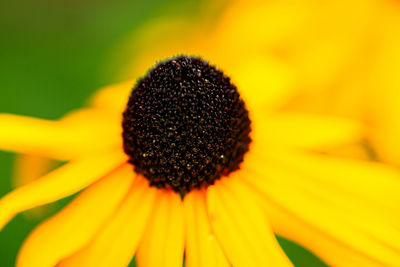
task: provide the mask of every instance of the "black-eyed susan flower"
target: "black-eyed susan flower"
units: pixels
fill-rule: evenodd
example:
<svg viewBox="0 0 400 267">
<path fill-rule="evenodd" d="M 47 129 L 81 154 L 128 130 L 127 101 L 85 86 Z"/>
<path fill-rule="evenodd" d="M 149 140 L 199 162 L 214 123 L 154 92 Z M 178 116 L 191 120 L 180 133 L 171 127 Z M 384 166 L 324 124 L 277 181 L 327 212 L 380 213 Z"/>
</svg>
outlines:
<svg viewBox="0 0 400 267">
<path fill-rule="evenodd" d="M 49 121 L 7 114 L 0 114 L 0 148 L 11 151 L 68 161 L 65 165 L 9 193 L 0 200 L 0 225 L 4 226 L 14 215 L 25 210 L 54 201 L 84 189 L 75 199 L 57 214 L 44 222 L 33 231 L 22 246 L 16 266 L 126 266 L 135 255 L 139 266 L 181 266 L 184 258 L 187 266 L 288 266 L 292 265 L 277 243 L 274 232 L 296 241 L 305 246 L 332 265 L 339 266 L 396 266 L 400 264 L 400 232 L 398 226 L 400 177 L 397 172 L 383 165 L 332 158 L 311 152 L 344 143 L 353 142 L 359 138 L 360 130 L 357 124 L 343 119 L 299 114 L 266 112 L 263 98 L 268 94 L 245 86 L 239 89 L 218 69 L 199 58 L 182 56 L 159 63 L 143 78 L 138 81 L 132 92 L 130 82 L 107 88 L 96 95 L 91 106 L 73 113 L 58 121 Z M 243 99 L 238 92 L 246 92 Z"/>
</svg>

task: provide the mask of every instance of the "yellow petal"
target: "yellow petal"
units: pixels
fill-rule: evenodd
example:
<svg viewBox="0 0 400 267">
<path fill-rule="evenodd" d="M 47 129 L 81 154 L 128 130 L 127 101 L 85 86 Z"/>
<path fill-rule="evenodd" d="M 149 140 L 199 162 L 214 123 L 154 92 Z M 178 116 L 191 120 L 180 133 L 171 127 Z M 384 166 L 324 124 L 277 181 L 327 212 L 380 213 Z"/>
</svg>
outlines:
<svg viewBox="0 0 400 267">
<path fill-rule="evenodd" d="M 204 266 L 211 267 L 226 267 L 231 266 L 223 253 L 221 248 L 217 241 L 215 236 L 211 229 L 206 207 L 205 195 L 204 191 L 193 190 L 185 196 L 184 201 L 185 222 L 186 236 L 186 258 L 185 266 L 192 267 L 200 267 Z"/>
<path fill-rule="evenodd" d="M 357 142 L 361 139 L 363 132 L 363 128 L 358 122 L 348 119 L 337 117 L 332 117 L 313 114 L 297 113 L 282 113 L 269 116 L 268 119 L 262 119 L 263 122 L 260 125 L 259 138 L 267 138 L 273 143 L 277 143 L 295 148 L 314 149 L 312 150 L 331 148 L 345 144 L 349 144 Z"/>
<path fill-rule="evenodd" d="M 305 90 L 325 90 L 335 86 L 350 75 L 358 75 L 357 70 L 364 67 L 366 55 L 369 51 L 365 48 L 371 47 L 365 45 L 366 39 L 375 18 L 374 16 L 380 1 L 364 1 L 360 0 L 346 1 L 339 0 L 327 2 L 323 4 L 317 1 L 309 1 L 311 4 L 308 11 L 307 18 L 307 23 L 303 25 L 303 29 L 295 35 L 297 38 L 293 40 L 293 46 L 298 48 L 292 52 L 294 66 L 299 75 L 299 84 Z M 340 16 L 340 21 L 334 21 Z"/>
<path fill-rule="evenodd" d="M 349 207 L 358 200 L 359 202 L 355 209 L 360 210 L 365 210 L 366 212 L 377 211 L 382 216 L 388 218 L 392 218 L 393 222 L 400 219 L 400 208 L 398 204 L 400 201 L 400 174 L 396 168 L 392 168 L 383 164 L 346 159 L 327 157 L 303 153 L 274 153 L 275 158 L 274 162 L 275 166 L 281 166 L 281 169 L 290 170 L 301 175 L 306 177 L 309 182 L 308 187 L 311 183 L 318 187 L 316 191 L 321 192 L 322 189 L 332 201 L 340 201 L 342 197 L 348 202 L 346 206 Z M 291 178 L 290 182 L 294 181 Z"/>
<path fill-rule="evenodd" d="M 0 114 L 0 149 L 26 154 L 34 154 L 57 159 L 66 160 L 79 157 L 85 152 L 96 151 L 96 149 L 109 141 L 120 140 L 119 134 L 112 138 L 107 138 L 100 133 L 95 133 L 89 129 L 81 129 L 78 127 L 69 127 L 69 125 L 58 121 L 52 121 L 7 114 Z M 113 124 L 107 125 L 114 130 Z M 108 134 L 106 137 L 110 137 Z"/>
<path fill-rule="evenodd" d="M 256 198 L 252 196 L 256 193 L 251 190 L 233 174 L 229 178 L 224 178 L 212 186 L 207 189 L 207 202 L 212 228 L 226 255 L 233 266 L 293 266 L 290 262 L 279 246 L 273 233 L 270 228 L 269 223 Z"/>
<path fill-rule="evenodd" d="M 52 166 L 55 162 L 53 160 L 39 156 L 33 155 L 16 155 L 14 163 L 14 169 L 13 186 L 18 187 L 24 185 L 37 179 L 45 174 L 49 171 Z"/>
<path fill-rule="evenodd" d="M 156 267 L 160 266 L 171 267 L 181 267 L 183 262 L 184 248 L 184 218 L 182 201 L 179 195 L 171 190 L 158 190 L 156 200 L 157 205 L 155 206 L 147 227 L 139 246 L 136 257 L 137 265 L 140 267 Z"/>
<path fill-rule="evenodd" d="M 79 150 L 79 158 L 83 155 L 89 155 L 101 153 L 112 150 L 119 149 L 122 145 L 122 112 L 118 113 L 111 112 L 105 109 L 85 108 L 70 112 L 59 121 L 62 126 L 67 131 L 73 132 L 73 138 L 79 137 L 80 141 L 85 143 L 85 146 Z"/>
<path fill-rule="evenodd" d="M 105 87 L 99 90 L 92 98 L 90 105 L 97 108 L 103 109 L 120 114 L 123 112 L 128 102 L 129 96 L 135 84 L 135 80 L 131 80 L 123 82 L 117 84 Z"/>
<path fill-rule="evenodd" d="M 372 164 L 364 163 L 358 164 L 343 160 L 324 159 L 320 157 L 296 157 L 285 154 L 280 160 L 272 161 L 268 164 L 259 162 L 251 171 L 247 169 L 248 175 L 245 179 L 264 195 L 266 199 L 264 206 L 267 210 L 277 233 L 300 243 L 308 248 L 330 264 L 337 266 L 398 266 L 400 262 L 400 231 L 398 227 L 399 215 L 399 200 L 400 178 L 392 171 Z M 284 218 L 291 218 L 290 222 L 280 222 Z M 305 233 L 310 234 L 307 238 Z"/>
<path fill-rule="evenodd" d="M 376 59 L 372 67 L 371 73 L 367 73 L 368 81 L 368 99 L 367 97 L 369 119 L 371 120 L 370 135 L 380 157 L 384 160 L 390 163 L 394 163 L 400 167 L 400 111 L 399 107 L 400 99 L 399 89 L 400 85 L 400 77 L 398 69 L 400 58 L 400 53 L 399 49 L 400 43 L 400 10 L 396 3 L 388 2 L 386 8 L 382 10 L 376 27 L 378 33 L 376 39 L 380 41 Z"/>
<path fill-rule="evenodd" d="M 278 56 L 282 54 L 285 56 L 285 49 L 289 45 L 288 41 L 294 39 L 299 31 L 303 31 L 304 24 L 309 17 L 308 4 L 303 1 L 235 1 L 227 7 L 227 11 L 222 14 L 221 18 L 214 27 L 214 33 L 215 37 L 214 46 L 220 49 L 224 49 L 222 56 L 228 57 L 230 54 L 233 61 L 238 56 L 243 56 L 245 61 L 247 55 L 251 53 L 255 53 L 260 55 L 268 53 Z"/>
<path fill-rule="evenodd" d="M 121 151 L 105 154 L 104 155 L 94 156 L 90 158 L 78 160 L 68 163 L 61 167 L 30 183 L 20 187 L 4 196 L 0 201 L 0 229 L 13 217 L 18 213 L 31 208 L 52 202 L 72 194 L 84 188 L 105 175 L 112 170 L 126 161 L 126 155 Z"/>
<path fill-rule="evenodd" d="M 0 149 L 9 150 L 22 153 L 39 154 L 57 158 L 64 158 L 72 154 L 77 154 L 70 150 L 79 149 L 76 145 L 76 141 L 71 139 L 70 133 L 64 132 L 60 124 L 56 122 L 7 114 L 0 114 Z"/>
<path fill-rule="evenodd" d="M 78 266 L 93 267 L 111 266 L 116 267 L 123 266 L 127 266 L 133 257 L 137 248 L 140 239 L 143 233 L 154 205 L 155 195 L 157 189 L 149 187 L 147 180 L 138 176 L 128 194 L 119 207 L 102 228 L 95 236 L 88 245 L 74 254 L 62 261 L 56 266 L 63 267 L 69 266 L 74 267 Z"/>
<path fill-rule="evenodd" d="M 54 216 L 43 223 L 32 232 L 24 243 L 19 253 L 17 264 L 18 267 L 50 267 L 54 266 L 62 259 L 76 251 L 87 243 L 94 235 L 103 224 L 112 214 L 127 192 L 134 178 L 134 173 L 131 165 L 125 164 L 88 188 L 78 196 L 67 206 L 61 211 Z"/>
<path fill-rule="evenodd" d="M 362 266 L 382 266 L 367 257 L 369 256 L 353 250 L 341 242 L 336 240 L 332 234 L 320 230 L 289 211 L 276 204 L 269 199 L 265 199 L 263 203 L 263 207 L 266 211 L 274 231 L 278 234 L 294 241 L 302 245 L 315 253 L 319 257 L 332 266 L 341 266 L 345 267 Z M 320 245 L 319 249 L 315 248 Z"/>
<path fill-rule="evenodd" d="M 209 29 L 209 24 L 205 25 L 204 21 L 200 23 L 177 16 L 159 17 L 145 25 L 140 29 L 129 36 L 125 42 L 119 48 L 117 57 L 114 63 L 121 67 L 122 62 L 126 66 L 117 77 L 120 79 L 137 79 L 141 77 L 155 64 L 160 60 L 181 54 L 194 55 L 203 55 L 195 46 L 202 42 L 197 41 L 203 37 L 204 28 Z M 195 29 L 196 35 L 189 34 L 185 34 Z M 174 35 L 174 39 L 169 37 Z"/>
<path fill-rule="evenodd" d="M 46 158 L 40 156 L 32 155 L 16 155 L 14 162 L 12 182 L 15 188 L 24 185 L 37 179 L 46 174 L 51 168 L 55 166 L 56 161 Z M 48 209 L 44 207 L 38 207 L 26 212 L 25 215 L 35 217 L 39 217 L 44 215 Z"/>
<path fill-rule="evenodd" d="M 281 62 L 273 58 L 262 57 L 258 54 L 253 56 L 247 55 L 246 60 L 235 62 L 237 64 L 232 64 L 225 63 L 229 74 L 237 87 L 241 95 L 250 109 L 258 108 L 262 110 L 264 113 L 273 111 L 282 106 L 292 97 L 294 91 L 293 74 L 288 66 Z M 224 66 L 221 62 L 219 65 Z M 223 58 L 218 61 L 223 61 Z"/>
</svg>

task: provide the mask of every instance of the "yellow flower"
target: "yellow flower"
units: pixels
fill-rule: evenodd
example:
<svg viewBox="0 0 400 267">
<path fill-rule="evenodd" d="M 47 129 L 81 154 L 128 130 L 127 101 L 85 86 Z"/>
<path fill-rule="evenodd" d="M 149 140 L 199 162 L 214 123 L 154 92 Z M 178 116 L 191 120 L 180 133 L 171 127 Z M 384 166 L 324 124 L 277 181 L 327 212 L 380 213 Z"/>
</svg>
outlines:
<svg viewBox="0 0 400 267">
<path fill-rule="evenodd" d="M 161 63 L 131 91 L 132 81 L 102 89 L 92 100 L 90 107 L 79 110 L 58 121 L 50 121 L 8 114 L 0 114 L 0 148 L 20 153 L 67 161 L 65 165 L 9 193 L 0 200 L 0 223 L 1 227 L 19 212 L 54 201 L 84 189 L 75 199 L 57 214 L 40 225 L 31 233 L 23 245 L 18 257 L 17 266 L 126 266 L 135 255 L 139 266 L 181 266 L 185 254 L 186 266 L 292 266 L 274 238 L 274 232 L 302 244 L 330 264 L 336 266 L 398 266 L 400 262 L 399 202 L 400 176 L 397 171 L 379 164 L 327 157 L 313 152 L 343 144 L 357 142 L 361 132 L 359 125 L 349 120 L 298 113 L 277 113 L 266 107 L 271 92 L 264 90 L 254 91 L 251 83 L 240 82 L 245 102 L 244 107 L 232 84 L 211 66 L 201 64 L 193 58 L 183 57 Z M 187 180 L 187 171 L 179 172 L 189 158 L 194 165 L 194 176 Z M 247 138 L 247 110 L 251 120 L 250 145 Z M 274 102 L 281 103 L 277 88 Z M 220 103 L 236 103 L 229 108 Z M 123 128 L 121 128 L 121 115 L 124 110 Z M 191 148 L 189 156 L 181 156 Z M 213 151 L 225 151 L 212 156 Z M 286 91 L 280 97 L 287 98 Z"/>
</svg>

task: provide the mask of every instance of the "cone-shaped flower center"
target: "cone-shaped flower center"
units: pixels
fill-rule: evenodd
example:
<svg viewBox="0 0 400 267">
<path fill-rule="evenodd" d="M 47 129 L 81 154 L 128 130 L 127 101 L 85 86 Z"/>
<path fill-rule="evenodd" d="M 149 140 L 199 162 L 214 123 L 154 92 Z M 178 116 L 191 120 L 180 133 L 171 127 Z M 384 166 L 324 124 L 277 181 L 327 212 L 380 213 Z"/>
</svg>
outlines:
<svg viewBox="0 0 400 267">
<path fill-rule="evenodd" d="M 142 174 L 155 186 L 161 188 L 168 187 L 182 194 L 189 192 L 193 188 L 198 188 L 203 185 L 213 184 L 215 180 L 237 169 L 249 147 L 250 120 L 244 103 L 241 99 L 236 87 L 231 83 L 230 78 L 226 76 L 219 70 L 200 58 L 181 56 L 158 64 L 144 77 L 138 81 L 131 95 L 125 112 L 123 116 L 123 133 L 124 149 L 136 171 Z"/>
</svg>

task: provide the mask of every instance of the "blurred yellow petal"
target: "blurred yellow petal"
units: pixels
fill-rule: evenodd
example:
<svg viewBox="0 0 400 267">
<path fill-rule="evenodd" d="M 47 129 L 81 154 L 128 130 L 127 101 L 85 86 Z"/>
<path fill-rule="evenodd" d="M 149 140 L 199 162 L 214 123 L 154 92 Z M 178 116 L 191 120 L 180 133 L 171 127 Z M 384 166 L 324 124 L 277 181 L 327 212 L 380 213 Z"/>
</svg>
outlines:
<svg viewBox="0 0 400 267">
<path fill-rule="evenodd" d="M 399 48 L 400 44 L 400 9 L 397 3 L 392 2 L 383 12 L 379 18 L 379 24 L 377 37 L 380 42 L 375 64 L 373 64 L 371 72 L 367 74 L 370 88 L 368 95 L 368 106 L 369 117 L 371 125 L 369 134 L 375 146 L 380 157 L 384 160 L 390 163 L 394 163 L 399 166 L 400 162 L 400 111 L 399 107 L 400 103 L 400 74 L 399 70 L 400 54 Z"/>
<path fill-rule="evenodd" d="M 354 0 L 350 1 L 342 0 L 325 2 L 315 1 L 310 1 L 310 5 L 307 7 L 308 11 L 307 22 L 302 26 L 304 27 L 293 40 L 294 46 L 294 52 L 291 60 L 298 74 L 299 84 L 303 90 L 324 90 L 329 89 L 334 86 L 344 78 L 350 75 L 357 75 L 357 71 L 363 68 L 369 55 L 368 46 L 364 46 L 373 21 L 375 12 L 380 1 L 370 0 Z M 334 19 L 340 17 L 340 20 Z"/>
<path fill-rule="evenodd" d="M 112 153 L 108 153 L 104 155 L 95 156 L 85 159 L 77 160 L 69 163 L 57 169 L 34 181 L 18 188 L 4 196 L 0 201 L 0 229 L 11 219 L 18 213 L 31 208 L 52 202 L 72 194 L 84 188 L 105 175 L 126 161 L 126 155 L 121 151 Z"/>
<path fill-rule="evenodd" d="M 61 124 L 57 122 L 38 119 L 8 114 L 0 114 L 0 148 L 3 149 L 23 153 L 38 154 L 63 159 L 72 155 L 76 155 L 80 147 L 79 141 L 72 138 L 71 133 L 62 128 Z"/>
<path fill-rule="evenodd" d="M 207 204 L 212 228 L 217 238 L 229 260 L 233 266 L 292 266 L 292 265 L 280 247 L 270 227 L 267 219 L 261 208 L 261 203 L 253 196 L 256 193 L 250 189 L 236 177 L 231 174 L 229 178 L 224 178 L 208 188 L 207 193 Z"/>
<path fill-rule="evenodd" d="M 102 135 L 102 130 L 98 133 L 92 131 L 92 128 L 70 127 L 71 125 L 63 123 L 59 121 L 52 121 L 27 117 L 8 114 L 0 114 L 0 149 L 12 151 L 25 154 L 33 154 L 63 160 L 79 157 L 86 152 L 93 152 L 102 147 L 110 141 L 113 145 L 115 140 L 120 140 L 112 138 L 108 135 Z M 107 124 L 110 129 L 114 129 L 112 124 Z M 119 124 L 117 124 L 114 133 L 118 130 Z M 118 136 L 118 131 L 116 135 L 111 135 L 113 137 Z"/>
<path fill-rule="evenodd" d="M 83 147 L 81 153 L 93 154 L 99 151 L 107 151 L 111 149 L 120 147 L 122 140 L 120 136 L 122 130 L 121 123 L 121 115 L 111 115 L 101 110 L 96 110 L 92 108 L 87 108 L 69 113 L 61 119 L 62 123 L 62 127 L 68 127 L 70 132 L 73 126 L 74 134 L 80 137 L 88 136 L 84 138 L 90 139 L 95 145 L 88 146 L 89 151 L 84 151 Z M 30 154 L 23 154 L 15 156 L 14 167 L 13 184 L 17 187 L 37 179 L 45 174 L 56 166 L 57 161 L 43 156 Z M 38 207 L 28 211 L 24 215 L 36 217 L 44 215 L 52 209 L 52 207 L 47 206 L 45 207 Z M 94 137 L 93 131 L 96 133 Z"/>
<path fill-rule="evenodd" d="M 71 129 L 72 128 L 80 134 L 87 135 L 91 134 L 94 139 L 93 132 L 95 132 L 103 138 L 108 136 L 112 136 L 121 133 L 122 111 L 120 112 L 114 113 L 109 110 L 99 108 L 95 107 L 89 108 L 84 108 L 72 111 L 68 113 L 63 117 L 59 120 L 65 128 Z M 109 95 L 109 101 L 107 102 L 112 102 Z M 102 145 L 101 143 L 96 145 Z"/>
<path fill-rule="evenodd" d="M 108 112 L 113 112 L 121 114 L 124 110 L 128 102 L 129 96 L 135 84 L 135 80 L 130 80 L 128 81 L 122 82 L 115 85 L 108 86 L 100 89 L 92 98 L 90 102 L 90 105 L 96 108 L 104 109 L 110 111 Z"/>
<path fill-rule="evenodd" d="M 263 138 L 271 139 L 271 142 L 278 142 L 283 145 L 298 148 L 318 150 L 318 149 L 331 148 L 345 144 L 350 144 L 359 142 L 361 140 L 363 133 L 363 128 L 361 124 L 356 121 L 344 118 L 302 113 L 280 113 L 275 115 L 271 115 L 261 123 Z"/>
<path fill-rule="evenodd" d="M 326 192 L 331 194 L 335 193 L 338 195 L 330 195 L 331 201 L 339 201 L 346 197 L 354 199 L 351 201 L 349 200 L 347 206 L 349 207 L 358 200 L 360 206 L 356 209 L 371 212 L 375 207 L 378 214 L 399 219 L 400 209 L 398 203 L 400 203 L 400 194 L 398 194 L 400 187 L 400 174 L 397 169 L 381 164 L 370 162 L 366 162 L 349 159 L 341 159 L 323 156 L 300 153 L 280 154 L 275 154 L 276 160 L 271 159 L 272 162 L 286 170 L 290 170 L 304 176 L 308 177 L 308 180 L 320 185 L 320 191 L 324 188 Z M 364 203 L 368 201 L 368 206 Z"/>
<path fill-rule="evenodd" d="M 334 85 L 329 87 L 323 88 L 325 90 L 308 91 L 310 90 L 299 90 L 294 94 L 292 95 L 292 99 L 287 103 L 284 109 L 293 112 L 295 111 L 322 114 L 333 116 L 348 117 L 346 118 L 356 119 L 362 122 L 365 122 L 366 108 L 366 89 L 368 82 L 365 78 L 365 72 L 359 71 L 362 73 L 355 73 L 339 80 L 335 81 Z"/>
<path fill-rule="evenodd" d="M 121 66 L 121 64 L 125 64 L 121 74 L 117 75 L 117 79 L 137 79 L 146 74 L 150 67 L 160 60 L 181 54 L 196 55 L 205 55 L 198 50 L 195 45 L 201 44 L 200 40 L 205 40 L 201 37 L 205 36 L 204 29 L 204 20 L 200 23 L 180 17 L 174 16 L 175 17 L 168 16 L 156 18 L 134 33 L 129 36 L 125 42 L 117 48 L 116 61 L 115 65 Z M 186 33 L 196 30 L 194 35 Z M 127 61 L 127 58 L 132 59 Z"/>
<path fill-rule="evenodd" d="M 347 144 L 345 143 L 341 145 L 331 148 L 327 148 L 319 150 L 317 151 L 322 153 L 323 154 L 328 155 L 334 157 L 342 157 L 346 158 L 362 160 L 367 161 L 376 161 L 377 157 L 375 152 L 374 150 L 369 143 L 364 138 L 364 140 L 351 144 Z"/>
<path fill-rule="evenodd" d="M 219 48 L 223 47 L 225 56 L 232 55 L 232 60 L 235 60 L 236 56 L 245 56 L 253 52 L 260 54 L 267 52 L 273 53 L 285 46 L 302 31 L 309 14 L 309 4 L 305 2 L 293 1 L 234 1 L 222 15 L 216 26 L 214 34 L 214 45 Z"/>
<path fill-rule="evenodd" d="M 256 108 L 260 108 L 266 113 L 277 109 L 289 100 L 293 93 L 294 89 L 294 81 L 293 74 L 287 66 L 277 60 L 270 58 L 263 58 L 259 55 L 249 57 L 246 61 L 242 62 L 239 61 L 234 64 L 227 65 L 227 71 L 231 76 L 240 93 L 248 107 L 252 110 Z M 222 64 L 217 64 L 219 66 L 225 66 Z"/>
<path fill-rule="evenodd" d="M 155 206 L 155 199 L 156 189 L 149 186 L 148 182 L 143 177 L 138 176 L 128 194 L 110 219 L 87 245 L 76 253 L 62 261 L 57 266 L 62 267 L 69 266 L 74 267 L 78 266 L 93 267 L 111 266 L 116 267 L 122 266 L 127 266 L 135 254 L 137 247 L 142 236 L 151 213 Z"/>
<path fill-rule="evenodd" d="M 40 225 L 32 232 L 24 243 L 19 253 L 17 264 L 18 267 L 36 267 L 50 267 L 54 266 L 62 259 L 76 251 L 80 248 L 86 245 L 103 224 L 113 213 L 116 208 L 126 194 L 134 178 L 134 173 L 131 165 L 125 164 L 97 182 L 85 190 L 60 212 Z"/>
<path fill-rule="evenodd" d="M 204 266 L 211 267 L 227 267 L 231 265 L 223 253 L 221 248 L 217 241 L 215 236 L 211 229 L 208 215 L 206 207 L 205 192 L 203 191 L 193 190 L 185 196 L 184 201 L 185 223 L 186 235 L 185 264 L 189 267 L 200 267 Z"/>
<path fill-rule="evenodd" d="M 179 194 L 176 193 L 171 190 L 158 190 L 156 200 L 157 205 L 155 205 L 153 212 L 139 246 L 136 257 L 137 265 L 140 267 L 155 267 L 159 266 L 172 267 L 181 267 L 183 263 L 184 249 L 184 220 L 183 205 Z"/>
<path fill-rule="evenodd" d="M 363 262 L 368 264 L 361 266 L 396 266 L 400 264 L 400 231 L 398 227 L 399 215 L 399 195 L 400 183 L 399 174 L 392 170 L 364 162 L 356 162 L 312 156 L 297 156 L 285 154 L 277 160 L 269 160 L 264 165 L 265 171 L 253 169 L 245 179 L 263 194 L 267 203 L 266 207 L 270 209 L 273 226 L 277 233 L 301 243 L 329 263 L 338 266 L 353 266 L 357 263 Z M 297 235 L 296 224 L 301 229 L 305 228 L 311 239 L 307 239 L 302 232 Z M 276 218 L 293 217 L 292 223 L 282 223 Z M 338 248 L 334 253 L 329 249 Z M 281 209 L 283 214 L 278 214 Z"/>
<path fill-rule="evenodd" d="M 40 156 L 34 155 L 16 155 L 14 161 L 13 173 L 12 180 L 14 187 L 18 187 L 24 185 L 33 181 L 39 178 L 44 175 L 49 171 L 55 166 L 56 161 L 51 159 Z M 44 215 L 50 209 L 43 207 L 38 207 L 31 210 L 27 211 L 24 215 L 35 217 L 39 217 Z"/>
<path fill-rule="evenodd" d="M 348 246 L 337 240 L 332 234 L 322 231 L 299 217 L 295 214 L 272 202 L 268 199 L 266 199 L 263 206 L 267 213 L 273 229 L 276 233 L 302 245 L 318 255 L 319 257 L 332 266 L 352 267 L 357 266 L 382 266 L 382 265 L 371 260 L 368 256 L 348 248 Z M 320 245 L 320 249 L 316 247 Z"/>
<path fill-rule="evenodd" d="M 42 176 L 51 169 L 56 161 L 50 159 L 35 155 L 16 155 L 14 162 L 14 172 L 13 183 L 15 187 L 21 186 L 33 181 Z"/>
<path fill-rule="evenodd" d="M 95 154 L 114 149 L 119 149 L 122 145 L 122 140 L 121 136 L 122 132 L 122 117 L 121 113 L 114 113 L 104 109 L 88 108 L 76 110 L 65 115 L 60 121 L 60 122 L 64 128 L 72 132 L 86 143 L 87 149 L 85 147 L 81 148 L 80 155 L 85 154 Z"/>
</svg>

